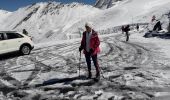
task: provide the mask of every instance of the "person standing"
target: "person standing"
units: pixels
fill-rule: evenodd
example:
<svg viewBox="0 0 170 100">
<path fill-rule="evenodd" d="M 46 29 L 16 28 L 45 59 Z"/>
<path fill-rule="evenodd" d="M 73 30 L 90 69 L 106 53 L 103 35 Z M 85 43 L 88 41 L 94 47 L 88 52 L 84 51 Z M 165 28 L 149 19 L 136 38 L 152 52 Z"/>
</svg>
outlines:
<svg viewBox="0 0 170 100">
<path fill-rule="evenodd" d="M 139 31 L 139 25 L 138 23 L 136 27 L 137 31 Z"/>
<path fill-rule="evenodd" d="M 26 29 L 23 29 L 23 33 L 24 35 L 28 35 L 28 31 L 27 33 Z"/>
<path fill-rule="evenodd" d="M 124 30 L 126 34 L 126 41 L 129 41 L 129 36 L 130 26 L 128 24 L 124 29 Z"/>
<path fill-rule="evenodd" d="M 84 51 L 85 56 L 88 69 L 88 78 L 91 78 L 92 77 L 91 70 L 91 58 L 92 58 L 96 71 L 96 78 L 99 78 L 100 76 L 99 66 L 98 61 L 97 55 L 100 51 L 99 44 L 100 46 L 100 41 L 98 35 L 98 33 L 97 32 L 93 30 L 93 27 L 91 22 L 87 22 L 85 25 L 86 30 L 87 31 L 83 32 L 83 36 L 81 42 L 81 46 L 79 48 L 80 53 L 83 49 Z"/>
<path fill-rule="evenodd" d="M 122 33 L 123 35 L 124 33 L 124 26 L 121 27 Z"/>
</svg>

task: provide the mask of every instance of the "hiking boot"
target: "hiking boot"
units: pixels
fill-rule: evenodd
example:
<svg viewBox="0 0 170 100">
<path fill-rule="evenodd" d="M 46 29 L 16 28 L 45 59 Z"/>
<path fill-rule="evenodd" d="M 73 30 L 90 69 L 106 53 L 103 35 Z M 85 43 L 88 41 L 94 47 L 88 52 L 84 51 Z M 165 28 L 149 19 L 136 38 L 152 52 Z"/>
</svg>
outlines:
<svg viewBox="0 0 170 100">
<path fill-rule="evenodd" d="M 100 77 L 100 73 L 98 71 L 96 74 L 96 78 L 99 78 Z"/>
<path fill-rule="evenodd" d="M 92 76 L 91 72 L 89 72 L 88 77 L 89 80 Z"/>
</svg>

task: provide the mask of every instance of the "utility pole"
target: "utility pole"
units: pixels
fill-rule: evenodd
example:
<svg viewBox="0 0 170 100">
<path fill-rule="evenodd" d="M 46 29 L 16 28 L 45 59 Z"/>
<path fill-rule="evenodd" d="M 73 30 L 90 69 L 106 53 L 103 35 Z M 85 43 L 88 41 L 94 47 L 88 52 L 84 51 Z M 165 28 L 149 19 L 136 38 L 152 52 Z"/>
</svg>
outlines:
<svg viewBox="0 0 170 100">
<path fill-rule="evenodd" d="M 133 15 L 132 17 L 132 26 L 133 24 Z"/>
<path fill-rule="evenodd" d="M 169 11 L 168 17 L 169 21 L 168 31 L 170 34 L 170 13 Z"/>
<path fill-rule="evenodd" d="M 170 12 L 167 14 L 165 15 L 167 15 L 169 20 L 168 31 L 170 34 Z"/>
</svg>

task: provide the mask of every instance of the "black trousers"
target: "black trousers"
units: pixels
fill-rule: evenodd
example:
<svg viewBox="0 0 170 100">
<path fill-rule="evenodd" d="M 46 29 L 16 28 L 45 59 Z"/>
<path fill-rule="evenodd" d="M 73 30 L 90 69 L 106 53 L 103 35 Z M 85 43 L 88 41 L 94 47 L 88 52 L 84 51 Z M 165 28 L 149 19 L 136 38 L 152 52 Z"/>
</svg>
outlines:
<svg viewBox="0 0 170 100">
<path fill-rule="evenodd" d="M 97 54 L 95 55 L 91 55 L 90 53 L 86 53 L 85 55 L 86 61 L 88 67 L 88 71 L 91 72 L 91 58 L 92 58 L 94 65 L 96 69 L 96 73 L 99 74 L 99 67 L 97 58 Z"/>
<path fill-rule="evenodd" d="M 126 41 L 129 41 L 129 32 L 126 32 Z"/>
</svg>

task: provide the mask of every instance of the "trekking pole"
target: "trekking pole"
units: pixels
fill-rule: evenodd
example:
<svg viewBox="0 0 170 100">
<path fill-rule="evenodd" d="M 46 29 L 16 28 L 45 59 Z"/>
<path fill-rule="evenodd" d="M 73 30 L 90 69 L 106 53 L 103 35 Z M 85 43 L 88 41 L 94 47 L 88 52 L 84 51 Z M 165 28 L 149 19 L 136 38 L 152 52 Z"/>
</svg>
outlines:
<svg viewBox="0 0 170 100">
<path fill-rule="evenodd" d="M 80 50 L 80 54 L 79 63 L 79 76 L 80 78 L 80 73 L 81 61 L 81 52 Z"/>
</svg>

